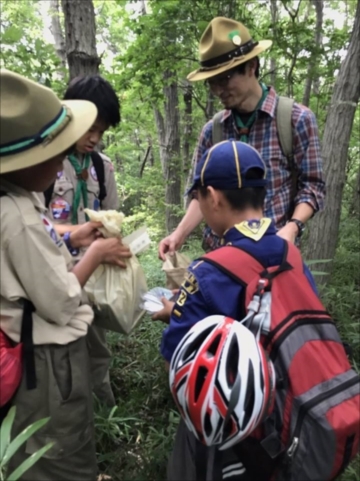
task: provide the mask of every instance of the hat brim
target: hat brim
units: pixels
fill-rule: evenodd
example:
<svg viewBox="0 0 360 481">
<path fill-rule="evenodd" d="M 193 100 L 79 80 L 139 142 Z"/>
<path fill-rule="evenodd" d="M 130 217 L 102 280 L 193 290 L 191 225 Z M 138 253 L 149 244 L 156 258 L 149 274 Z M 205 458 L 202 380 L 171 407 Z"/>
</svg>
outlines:
<svg viewBox="0 0 360 481">
<path fill-rule="evenodd" d="M 40 144 L 28 150 L 12 155 L 6 156 L 1 158 L 0 173 L 3 174 L 31 167 L 44 162 L 64 152 L 78 141 L 89 129 L 93 124 L 97 116 L 97 108 L 93 103 L 83 100 L 68 100 L 61 103 L 66 106 L 72 111 L 72 119 L 64 129 L 52 141 L 45 145 Z"/>
<path fill-rule="evenodd" d="M 237 66 L 255 57 L 264 51 L 270 48 L 273 42 L 270 40 L 261 40 L 258 44 L 253 50 L 246 55 L 239 58 L 235 58 L 226 64 L 210 69 L 205 70 L 200 68 L 190 73 L 187 77 L 188 80 L 192 82 L 205 80 L 215 76 L 232 69 Z"/>
</svg>

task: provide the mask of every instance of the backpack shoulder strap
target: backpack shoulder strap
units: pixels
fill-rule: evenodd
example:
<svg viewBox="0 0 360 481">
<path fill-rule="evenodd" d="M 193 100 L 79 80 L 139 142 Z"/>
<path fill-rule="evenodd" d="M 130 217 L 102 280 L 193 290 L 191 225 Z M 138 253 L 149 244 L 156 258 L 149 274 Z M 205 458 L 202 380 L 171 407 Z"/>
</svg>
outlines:
<svg viewBox="0 0 360 481">
<path fill-rule="evenodd" d="M 234 280 L 245 287 L 253 280 L 256 275 L 260 275 L 265 270 L 265 266 L 257 259 L 252 255 L 239 247 L 231 246 L 224 246 L 208 253 L 201 257 L 202 260 L 215 266 Z M 246 265 L 246 269 L 244 269 L 244 265 Z"/>
<path fill-rule="evenodd" d="M 222 141 L 223 139 L 223 133 L 221 121 L 223 116 L 223 111 L 221 111 L 216 113 L 213 117 L 212 132 L 212 141 L 213 145 Z"/>
<path fill-rule="evenodd" d="M 50 203 L 54 190 L 55 182 L 49 186 L 48 189 L 45 190 L 43 194 L 45 199 L 45 207 L 48 208 L 49 208 Z"/>
<path fill-rule="evenodd" d="M 294 103 L 293 99 L 281 96 L 279 96 L 276 113 L 276 125 L 281 149 L 287 160 L 291 176 L 291 194 L 290 198 L 291 200 L 289 212 L 287 214 L 289 219 L 291 218 L 294 208 L 294 202 L 298 189 L 298 183 L 299 169 L 294 158 L 292 122 L 292 111 Z"/>
<path fill-rule="evenodd" d="M 102 202 L 105 198 L 107 194 L 105 184 L 105 172 L 104 161 L 100 154 L 99 153 L 95 151 L 91 153 L 91 157 L 96 173 L 99 184 L 99 195 L 100 207 Z"/>
<path fill-rule="evenodd" d="M 276 123 L 281 149 L 287 159 L 293 156 L 293 143 L 292 120 L 292 112 L 294 101 L 293 99 L 281 96 L 279 96 L 276 113 Z"/>
<path fill-rule="evenodd" d="M 303 263 L 300 252 L 292 243 L 286 242 L 282 260 L 280 265 L 267 267 L 257 258 L 243 249 L 235 246 L 225 246 L 210 252 L 203 256 L 201 260 L 212 264 L 245 287 L 254 281 L 255 276 L 268 278 L 270 280 L 274 278 L 282 272 L 293 269 L 302 269 Z"/>
</svg>

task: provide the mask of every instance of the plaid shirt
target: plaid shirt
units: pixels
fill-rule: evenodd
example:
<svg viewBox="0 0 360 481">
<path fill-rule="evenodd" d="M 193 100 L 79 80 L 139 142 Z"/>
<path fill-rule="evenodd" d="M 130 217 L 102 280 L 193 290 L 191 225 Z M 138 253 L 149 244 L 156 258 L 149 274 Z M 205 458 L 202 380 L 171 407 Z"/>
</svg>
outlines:
<svg viewBox="0 0 360 481">
<path fill-rule="evenodd" d="M 287 221 L 291 205 L 291 192 L 292 188 L 291 173 L 287 159 L 282 152 L 277 133 L 275 117 L 278 97 L 271 86 L 269 92 L 262 106 L 258 109 L 256 119 L 249 133 L 249 144 L 258 150 L 266 165 L 268 181 L 264 215 L 274 220 L 277 229 L 281 228 Z M 325 190 L 325 184 L 322 169 L 322 164 L 316 119 L 311 110 L 304 106 L 294 102 L 292 113 L 292 120 L 294 155 L 294 159 L 300 170 L 297 195 L 294 200 L 295 205 L 302 203 L 308 203 L 316 211 L 323 209 Z M 213 145 L 212 138 L 212 130 L 213 120 L 209 120 L 204 126 L 194 153 L 193 164 L 194 171 L 204 152 Z M 222 119 L 223 139 L 234 139 L 239 140 L 240 136 L 231 110 L 224 110 Z M 204 247 L 208 249 L 217 247 L 219 239 L 208 226 L 204 229 Z"/>
</svg>

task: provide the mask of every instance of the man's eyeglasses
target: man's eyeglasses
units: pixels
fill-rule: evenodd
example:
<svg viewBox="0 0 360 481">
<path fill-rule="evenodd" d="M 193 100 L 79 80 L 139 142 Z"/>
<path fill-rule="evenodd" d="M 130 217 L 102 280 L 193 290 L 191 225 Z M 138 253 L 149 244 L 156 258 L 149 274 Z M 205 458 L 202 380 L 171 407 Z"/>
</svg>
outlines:
<svg viewBox="0 0 360 481">
<path fill-rule="evenodd" d="M 219 87 L 226 87 L 228 84 L 230 80 L 235 74 L 238 70 L 233 70 L 223 75 L 219 75 L 212 78 L 206 80 L 205 82 L 210 88 Z"/>
</svg>

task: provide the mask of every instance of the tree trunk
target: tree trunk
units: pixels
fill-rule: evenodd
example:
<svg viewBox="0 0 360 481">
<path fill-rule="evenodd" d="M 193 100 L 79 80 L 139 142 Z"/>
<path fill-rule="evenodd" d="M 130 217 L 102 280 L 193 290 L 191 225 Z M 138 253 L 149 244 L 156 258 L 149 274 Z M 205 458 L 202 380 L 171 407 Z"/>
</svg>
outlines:
<svg viewBox="0 0 360 481">
<path fill-rule="evenodd" d="M 278 19 L 278 17 L 277 0 L 271 0 L 270 9 L 271 13 L 271 17 L 272 29 L 273 36 L 276 40 L 276 26 Z M 272 86 L 276 89 L 276 69 L 277 67 L 276 60 L 275 56 L 272 55 L 270 59 L 270 81 Z"/>
<path fill-rule="evenodd" d="M 192 158 L 191 151 L 192 125 L 192 95 L 193 87 L 191 83 L 186 81 L 184 95 L 183 94 L 185 107 L 184 116 L 184 126 L 183 149 L 182 156 L 183 160 L 183 164 L 182 173 L 183 171 L 184 185 L 186 182 L 188 173 L 191 168 L 191 160 Z M 184 207 L 186 210 L 187 204 L 187 199 L 188 198 L 184 197 Z"/>
<path fill-rule="evenodd" d="M 353 30 L 348 50 L 338 74 L 327 116 L 324 133 L 322 154 L 324 162 L 324 171 L 327 187 L 326 209 L 315 217 L 310 230 L 306 259 L 334 259 L 338 237 L 343 189 L 346 179 L 346 173 L 347 155 L 354 117 L 360 94 L 360 1 L 358 0 Z M 331 266 L 327 263 L 321 266 L 321 270 L 331 273 Z M 326 277 L 317 278 L 320 283 L 326 283 Z"/>
<path fill-rule="evenodd" d="M 303 105 L 309 106 L 312 86 L 313 84 L 315 93 L 319 94 L 319 79 L 314 77 L 314 70 L 316 70 L 316 66 L 319 52 L 322 44 L 322 37 L 323 15 L 323 0 L 313 0 L 310 2 L 314 5 L 316 12 L 316 24 L 314 40 L 315 44 L 315 50 L 313 50 L 309 64 L 306 82 L 302 101 Z"/>
<path fill-rule="evenodd" d="M 213 93 L 209 89 L 208 93 L 206 105 L 205 110 L 206 121 L 210 120 L 214 115 L 215 113 L 214 104 L 215 98 Z"/>
<path fill-rule="evenodd" d="M 58 56 L 61 62 L 62 67 L 66 68 L 66 56 L 65 41 L 63 33 L 60 22 L 59 13 L 59 0 L 50 0 L 49 9 L 49 13 L 51 17 L 51 23 L 50 30 L 53 36 L 55 44 L 55 49 Z"/>
<path fill-rule="evenodd" d="M 174 73 L 166 70 L 163 77 L 165 85 L 164 90 L 165 103 L 164 108 L 164 118 L 157 108 L 154 109 L 155 120 L 156 122 L 160 147 L 160 157 L 165 183 L 166 223 L 166 229 L 168 233 L 173 231 L 179 223 L 181 216 L 177 211 L 181 206 L 181 172 L 180 149 L 179 107 L 178 102 L 178 89 L 176 79 Z"/>
<path fill-rule="evenodd" d="M 61 0 L 62 7 L 65 19 L 65 41 L 67 58 L 69 67 L 70 79 L 82 75 L 92 75 L 98 73 L 101 61 L 97 54 L 96 47 L 96 31 L 94 9 L 92 0 Z"/>
<path fill-rule="evenodd" d="M 352 200 L 349 211 L 351 215 L 358 219 L 360 214 L 360 169 L 359 169 L 354 185 L 354 190 Z"/>
</svg>

